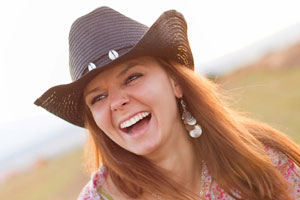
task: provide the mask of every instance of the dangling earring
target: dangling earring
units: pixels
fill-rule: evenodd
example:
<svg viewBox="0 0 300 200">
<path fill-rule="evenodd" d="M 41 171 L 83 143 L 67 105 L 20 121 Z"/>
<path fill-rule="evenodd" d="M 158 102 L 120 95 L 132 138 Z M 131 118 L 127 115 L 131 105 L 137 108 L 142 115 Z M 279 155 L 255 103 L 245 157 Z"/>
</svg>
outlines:
<svg viewBox="0 0 300 200">
<path fill-rule="evenodd" d="M 181 98 L 181 104 L 183 109 L 182 118 L 183 121 L 185 125 L 189 125 L 193 126 L 193 128 L 192 130 L 188 130 L 191 137 L 196 138 L 200 137 L 202 133 L 202 129 L 200 125 L 198 123 L 197 125 L 197 120 L 195 119 L 189 111 L 187 111 L 185 102 Z"/>
</svg>

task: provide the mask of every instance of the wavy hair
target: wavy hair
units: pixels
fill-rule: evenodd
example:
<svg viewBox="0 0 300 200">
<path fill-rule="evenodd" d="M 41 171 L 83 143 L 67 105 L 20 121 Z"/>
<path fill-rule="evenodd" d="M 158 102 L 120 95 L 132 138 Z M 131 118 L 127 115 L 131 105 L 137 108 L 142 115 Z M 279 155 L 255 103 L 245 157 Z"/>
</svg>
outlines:
<svg viewBox="0 0 300 200">
<path fill-rule="evenodd" d="M 209 172 L 213 179 L 229 194 L 237 199 L 278 200 L 291 200 L 292 198 L 289 193 L 289 185 L 287 181 L 275 167 L 271 160 L 265 152 L 266 145 L 275 149 L 283 153 L 296 164 L 300 166 L 300 150 L 298 146 L 282 133 L 266 124 L 247 117 L 231 108 L 221 93 L 218 85 L 210 80 L 179 64 L 158 58 L 157 59 L 158 63 L 173 77 L 178 81 L 183 91 L 183 97 L 189 110 L 197 120 L 203 129 L 203 133 L 200 138 L 191 140 L 196 155 L 197 155 L 206 161 Z M 91 172 L 104 165 L 108 168 L 108 173 L 117 189 L 130 198 L 140 198 L 144 192 L 160 195 L 163 199 L 176 199 L 180 200 L 193 199 L 197 199 L 197 194 L 194 194 L 186 188 L 179 185 L 166 176 L 165 170 L 156 166 L 147 159 L 141 156 L 132 153 L 122 148 L 111 140 L 97 126 L 86 104 L 84 104 L 83 113 L 85 120 L 85 127 L 90 131 L 89 140 L 86 146 L 86 165 Z M 239 191 L 239 195 L 233 193 L 233 189 Z M 197 162 L 201 167 L 201 158 Z"/>
</svg>

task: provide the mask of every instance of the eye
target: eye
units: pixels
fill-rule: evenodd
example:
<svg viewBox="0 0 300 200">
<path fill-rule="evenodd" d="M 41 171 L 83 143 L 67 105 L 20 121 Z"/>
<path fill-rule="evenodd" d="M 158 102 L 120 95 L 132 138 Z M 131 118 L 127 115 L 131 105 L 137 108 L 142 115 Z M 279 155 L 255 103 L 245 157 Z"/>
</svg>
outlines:
<svg viewBox="0 0 300 200">
<path fill-rule="evenodd" d="M 107 97 L 107 94 L 102 94 L 98 95 L 93 98 L 92 99 L 90 103 L 91 103 L 91 105 L 95 104 L 97 102 L 102 100 Z"/>
<path fill-rule="evenodd" d="M 142 74 L 138 73 L 136 73 L 131 75 L 127 78 L 126 79 L 124 82 L 125 86 L 126 85 L 133 81 L 142 76 Z"/>
</svg>

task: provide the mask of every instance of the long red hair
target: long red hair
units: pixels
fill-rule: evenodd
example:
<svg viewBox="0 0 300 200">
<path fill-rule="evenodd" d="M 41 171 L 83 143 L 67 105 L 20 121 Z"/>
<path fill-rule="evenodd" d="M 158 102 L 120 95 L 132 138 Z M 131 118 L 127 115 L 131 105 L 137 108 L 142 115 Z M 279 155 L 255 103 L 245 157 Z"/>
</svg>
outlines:
<svg viewBox="0 0 300 200">
<path fill-rule="evenodd" d="M 199 155 L 198 165 L 200 171 L 202 158 L 206 161 L 209 172 L 214 180 L 228 193 L 238 199 L 277 200 L 292 200 L 288 188 L 289 185 L 285 178 L 281 175 L 265 152 L 266 145 L 275 149 L 285 154 L 299 166 L 300 164 L 300 150 L 298 146 L 279 131 L 274 129 L 268 125 L 247 117 L 240 113 L 230 108 L 224 99 L 217 84 L 202 76 L 196 74 L 191 70 L 179 64 L 160 59 L 156 59 L 160 64 L 170 75 L 176 79 L 182 88 L 183 92 L 183 98 L 187 105 L 189 110 L 197 120 L 203 129 L 203 133 L 201 137 L 197 139 L 191 139 L 194 149 L 196 155 Z M 198 194 L 194 194 L 186 188 L 177 184 L 165 175 L 164 169 L 159 168 L 145 158 L 134 154 L 122 148 L 115 143 L 102 132 L 95 123 L 88 107 L 84 104 L 85 127 L 90 131 L 89 140 L 86 146 L 86 163 L 91 172 L 104 165 L 109 169 L 109 174 L 114 184 L 119 190 L 129 197 L 134 198 L 138 198 L 142 196 L 144 192 L 155 194 L 160 196 L 165 199 L 174 199 L 183 200 L 196 198 Z M 234 196 L 232 189 L 239 191 L 239 196 Z"/>
</svg>

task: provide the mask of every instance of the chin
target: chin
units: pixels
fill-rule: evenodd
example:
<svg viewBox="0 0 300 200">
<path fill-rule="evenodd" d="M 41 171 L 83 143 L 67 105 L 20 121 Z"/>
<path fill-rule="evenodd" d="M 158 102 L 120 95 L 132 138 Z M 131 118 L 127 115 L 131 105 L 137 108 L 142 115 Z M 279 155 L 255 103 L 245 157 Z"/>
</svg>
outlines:
<svg viewBox="0 0 300 200">
<path fill-rule="evenodd" d="M 127 150 L 137 155 L 144 156 L 148 157 L 146 156 L 153 154 L 159 148 L 160 144 L 160 139 L 155 140 L 151 139 L 146 140 L 148 141 L 143 142 L 139 142 L 139 144 L 134 144 L 133 147 L 135 148 L 127 148 Z"/>
</svg>

